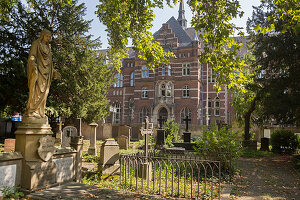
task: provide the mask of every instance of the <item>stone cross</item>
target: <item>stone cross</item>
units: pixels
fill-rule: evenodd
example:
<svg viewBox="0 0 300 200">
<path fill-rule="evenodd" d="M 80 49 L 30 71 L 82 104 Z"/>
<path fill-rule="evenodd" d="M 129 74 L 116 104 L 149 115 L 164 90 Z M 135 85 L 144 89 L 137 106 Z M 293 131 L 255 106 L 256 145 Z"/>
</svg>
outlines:
<svg viewBox="0 0 300 200">
<path fill-rule="evenodd" d="M 160 116 L 158 120 L 159 124 L 159 128 L 161 128 L 161 130 L 163 126 L 163 122 L 166 121 Z"/>
<path fill-rule="evenodd" d="M 186 130 L 184 131 L 188 132 L 188 125 L 189 121 L 191 121 L 191 119 L 189 119 L 188 115 L 186 115 L 185 119 L 182 120 L 186 122 Z"/>
<path fill-rule="evenodd" d="M 153 132 L 152 129 L 149 128 L 149 118 L 147 115 L 144 122 L 145 122 L 145 124 L 144 129 L 142 126 L 141 131 L 141 133 L 144 137 L 145 135 L 145 141 L 144 154 L 147 159 L 148 155 L 148 147 L 149 139 L 149 135 L 152 135 Z"/>
</svg>

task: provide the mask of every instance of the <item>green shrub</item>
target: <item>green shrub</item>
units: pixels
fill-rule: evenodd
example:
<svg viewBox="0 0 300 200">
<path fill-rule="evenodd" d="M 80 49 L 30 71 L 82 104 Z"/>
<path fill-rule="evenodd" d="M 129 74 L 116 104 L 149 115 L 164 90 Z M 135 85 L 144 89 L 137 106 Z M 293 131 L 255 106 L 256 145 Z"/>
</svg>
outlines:
<svg viewBox="0 0 300 200">
<path fill-rule="evenodd" d="M 299 142 L 299 137 L 291 131 L 289 130 L 275 130 L 271 135 L 271 140 L 272 150 L 274 153 L 291 154 L 296 152 L 297 148 L 299 148 L 300 140 Z"/>
<path fill-rule="evenodd" d="M 174 120 L 167 120 L 164 124 L 164 128 L 166 136 L 167 136 L 165 142 L 168 147 L 172 147 L 174 145 L 171 143 L 176 142 L 184 142 L 180 139 L 179 132 L 179 125 L 177 122 L 176 124 Z"/>
<path fill-rule="evenodd" d="M 204 127 L 202 135 L 196 140 L 196 144 L 198 153 L 206 159 L 211 159 L 221 161 L 223 166 L 228 169 L 233 168 L 234 162 L 241 155 L 242 151 L 242 147 L 241 142 L 238 138 L 238 133 L 235 133 L 230 129 L 223 127 L 218 130 L 216 126 L 212 126 L 208 128 Z"/>
</svg>

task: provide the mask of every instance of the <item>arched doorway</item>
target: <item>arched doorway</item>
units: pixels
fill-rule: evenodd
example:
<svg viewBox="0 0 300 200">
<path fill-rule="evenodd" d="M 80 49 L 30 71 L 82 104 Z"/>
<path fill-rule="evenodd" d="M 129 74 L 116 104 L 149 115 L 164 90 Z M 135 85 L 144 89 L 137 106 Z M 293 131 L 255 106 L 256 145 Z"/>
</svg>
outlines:
<svg viewBox="0 0 300 200">
<path fill-rule="evenodd" d="M 163 119 L 163 121 L 167 121 L 168 117 L 168 112 L 166 108 L 164 107 L 163 107 L 159 110 L 158 115 L 158 119 Z"/>
</svg>

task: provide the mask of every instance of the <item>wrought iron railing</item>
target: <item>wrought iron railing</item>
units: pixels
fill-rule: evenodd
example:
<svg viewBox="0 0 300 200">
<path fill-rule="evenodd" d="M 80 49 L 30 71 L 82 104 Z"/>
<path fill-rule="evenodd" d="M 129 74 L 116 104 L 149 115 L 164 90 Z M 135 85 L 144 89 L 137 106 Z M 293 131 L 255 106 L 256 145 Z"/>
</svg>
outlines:
<svg viewBox="0 0 300 200">
<path fill-rule="evenodd" d="M 146 158 L 142 153 L 125 154 L 120 156 L 120 184 L 125 189 L 138 192 L 152 194 L 159 194 L 165 196 L 190 198 L 209 199 L 216 199 L 220 198 L 221 182 L 221 165 L 219 161 L 200 160 L 199 157 L 193 156 L 157 154 L 157 151 L 151 151 Z"/>
</svg>

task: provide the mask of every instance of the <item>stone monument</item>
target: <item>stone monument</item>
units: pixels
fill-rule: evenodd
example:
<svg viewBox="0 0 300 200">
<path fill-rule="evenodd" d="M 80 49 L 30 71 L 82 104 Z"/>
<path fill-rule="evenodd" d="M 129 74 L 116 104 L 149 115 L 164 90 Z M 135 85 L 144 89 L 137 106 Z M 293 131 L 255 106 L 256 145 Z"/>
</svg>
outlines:
<svg viewBox="0 0 300 200">
<path fill-rule="evenodd" d="M 51 146 L 53 140 L 50 139 L 53 134 L 46 115 L 45 114 L 45 108 L 51 82 L 52 79 L 60 76 L 53 68 L 51 47 L 49 43 L 52 37 L 51 33 L 47 30 L 43 30 L 41 33 L 39 38 L 33 42 L 30 49 L 27 67 L 27 72 L 29 92 L 29 96 L 24 116 L 22 122 L 16 131 L 16 151 L 21 152 L 23 157 L 22 168 L 21 187 L 30 191 L 55 183 L 56 169 L 55 165 L 51 157 L 53 150 Z M 45 145 L 43 141 L 51 141 L 51 143 Z"/>
<path fill-rule="evenodd" d="M 110 139 L 106 139 L 104 143 L 102 145 L 100 151 L 100 161 L 98 166 L 98 170 L 103 174 L 110 174 L 108 175 L 116 174 L 120 172 L 119 167 L 120 169 L 119 156 L 119 147 L 117 143 L 113 138 L 108 138 Z"/>
<path fill-rule="evenodd" d="M 120 135 L 119 137 L 118 135 L 117 141 L 120 149 L 125 149 L 126 151 L 129 147 L 129 141 L 128 137 L 124 135 Z"/>
<path fill-rule="evenodd" d="M 156 146 L 161 146 L 165 145 L 165 130 L 163 128 L 163 124 L 165 121 L 164 119 L 160 117 L 158 120 L 159 124 L 159 129 L 158 127 L 157 131 Z"/>
<path fill-rule="evenodd" d="M 184 142 L 189 143 L 191 142 L 191 132 L 189 132 L 188 127 L 188 125 L 191 120 L 190 118 L 189 120 L 188 114 L 184 120 L 186 123 L 186 128 L 184 132 L 183 131 L 183 136 Z"/>
<path fill-rule="evenodd" d="M 88 154 L 95 155 L 97 155 L 96 142 L 96 129 L 98 125 L 98 124 L 94 122 L 95 123 L 88 124 L 90 125 L 92 129 L 90 135 L 90 145 L 88 149 Z"/>
<path fill-rule="evenodd" d="M 75 137 L 78 136 L 77 130 L 76 127 L 72 126 L 66 126 L 65 128 L 64 126 L 62 133 L 63 133 L 62 136 L 62 142 L 61 146 L 64 148 L 65 147 L 70 147 L 71 137 Z"/>
</svg>

